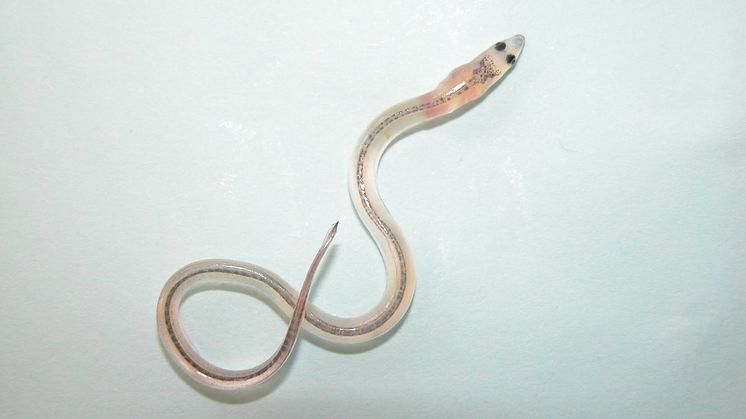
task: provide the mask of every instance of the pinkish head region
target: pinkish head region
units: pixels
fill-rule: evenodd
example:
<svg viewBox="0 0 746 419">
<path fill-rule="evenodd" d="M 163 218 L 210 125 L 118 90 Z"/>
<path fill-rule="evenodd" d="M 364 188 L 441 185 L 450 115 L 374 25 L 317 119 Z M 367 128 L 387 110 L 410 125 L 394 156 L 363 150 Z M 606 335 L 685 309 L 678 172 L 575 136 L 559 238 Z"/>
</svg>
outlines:
<svg viewBox="0 0 746 419">
<path fill-rule="evenodd" d="M 517 35 L 494 44 L 470 62 L 454 69 L 445 80 L 440 83 L 436 89 L 420 98 L 425 105 L 425 114 L 427 118 L 432 118 L 447 114 L 480 97 L 489 91 L 513 66 L 520 55 L 524 45 L 525 39 L 522 35 Z"/>
<path fill-rule="evenodd" d="M 521 53 L 525 42 L 523 35 L 516 35 L 505 40 L 498 42 L 478 56 L 477 58 L 470 63 L 472 80 L 471 83 L 475 85 L 477 91 L 472 95 L 474 99 L 484 93 L 507 73 L 512 67 Z"/>
</svg>

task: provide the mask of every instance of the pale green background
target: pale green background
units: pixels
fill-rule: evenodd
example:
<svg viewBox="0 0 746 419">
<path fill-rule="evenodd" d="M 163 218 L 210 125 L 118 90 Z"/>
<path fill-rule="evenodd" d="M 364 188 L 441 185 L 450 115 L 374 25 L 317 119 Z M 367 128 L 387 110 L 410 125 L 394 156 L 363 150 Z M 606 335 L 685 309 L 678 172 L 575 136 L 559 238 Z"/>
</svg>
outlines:
<svg viewBox="0 0 746 419">
<path fill-rule="evenodd" d="M 0 407 L 8 417 L 563 417 L 746 417 L 746 4 L 742 1 L 482 1 L 456 2 L 421 0 L 406 2 L 203 2 L 4 1 L 0 7 Z M 346 192 L 346 171 L 354 142 L 371 118 L 393 103 L 432 89 L 447 73 L 493 43 L 517 33 L 526 35 L 527 46 L 515 70 L 478 106 L 436 129 L 421 131 L 396 144 L 384 160 L 380 178 L 381 192 L 410 242 L 418 272 L 418 291 L 407 319 L 391 337 L 365 353 L 342 354 L 302 340 L 288 369 L 246 403 L 232 404 L 197 391 L 175 373 L 161 351 L 155 331 L 155 303 L 164 281 L 181 265 L 206 257 L 242 259 L 266 266 L 298 285 L 327 226 L 341 219 L 340 235 L 311 299 L 341 316 L 361 314 L 377 301 L 384 284 L 376 250 L 354 217 Z M 244 295 L 215 292 L 196 295 L 183 313 L 196 342 L 209 359 L 225 367 L 248 367 L 272 353 L 283 333 L 284 323 L 266 306 Z"/>
</svg>

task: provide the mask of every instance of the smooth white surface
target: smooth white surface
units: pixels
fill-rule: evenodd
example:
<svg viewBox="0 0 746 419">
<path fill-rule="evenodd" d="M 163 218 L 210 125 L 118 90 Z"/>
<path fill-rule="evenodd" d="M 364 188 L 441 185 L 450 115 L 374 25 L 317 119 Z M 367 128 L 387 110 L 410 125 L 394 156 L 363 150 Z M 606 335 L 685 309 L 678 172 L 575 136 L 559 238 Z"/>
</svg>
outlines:
<svg viewBox="0 0 746 419">
<path fill-rule="evenodd" d="M 286 417 L 499 416 L 522 417 L 742 417 L 746 407 L 746 89 L 746 6 L 742 1 L 662 2 L 453 2 L 420 0 L 412 2 L 228 2 L 203 6 L 172 2 L 4 2 L 0 8 L 0 363 L 3 414 L 12 417 Z M 481 104 L 450 122 L 403 139 L 384 158 L 380 180 L 383 197 L 411 243 L 418 271 L 418 289 L 410 314 L 390 338 L 367 352 L 342 355 L 302 340 L 285 374 L 250 403 L 229 404 L 197 392 L 178 376 L 163 356 L 155 332 L 155 303 L 161 287 L 171 273 L 192 260 L 215 257 L 247 260 L 270 268 L 297 285 L 329 223 L 342 220 L 336 245 L 311 298 L 316 304 L 341 315 L 357 315 L 374 305 L 383 289 L 383 269 L 375 249 L 354 216 L 344 185 L 352 146 L 370 119 L 389 105 L 431 89 L 447 72 L 498 40 L 518 33 L 526 34 L 527 46 L 516 69 Z M 211 360 L 229 368 L 252 365 L 274 351 L 286 326 L 268 307 L 244 295 L 214 292 L 193 296 L 184 315 L 197 344 Z"/>
</svg>

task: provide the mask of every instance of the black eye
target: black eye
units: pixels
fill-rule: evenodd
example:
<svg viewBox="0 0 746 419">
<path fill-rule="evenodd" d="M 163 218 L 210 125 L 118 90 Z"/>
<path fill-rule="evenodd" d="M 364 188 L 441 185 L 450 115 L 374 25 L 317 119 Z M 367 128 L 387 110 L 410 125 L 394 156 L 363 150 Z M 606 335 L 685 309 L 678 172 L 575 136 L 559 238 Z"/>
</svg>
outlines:
<svg viewBox="0 0 746 419">
<path fill-rule="evenodd" d="M 503 51 L 506 47 L 506 46 L 505 42 L 500 42 L 495 45 L 495 49 L 498 51 Z"/>
<path fill-rule="evenodd" d="M 512 54 L 508 54 L 506 57 L 506 61 L 508 64 L 512 64 L 515 60 L 516 56 Z"/>
</svg>

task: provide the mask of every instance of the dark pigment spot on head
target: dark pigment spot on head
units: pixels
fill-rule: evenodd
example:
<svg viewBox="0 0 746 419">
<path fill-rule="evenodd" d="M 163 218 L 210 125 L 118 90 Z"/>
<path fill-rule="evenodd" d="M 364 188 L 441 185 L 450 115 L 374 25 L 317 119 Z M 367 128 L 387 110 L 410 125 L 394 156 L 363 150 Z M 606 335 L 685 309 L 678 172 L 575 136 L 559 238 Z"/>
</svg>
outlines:
<svg viewBox="0 0 746 419">
<path fill-rule="evenodd" d="M 512 64 L 515 60 L 516 56 L 512 54 L 508 54 L 506 57 L 506 61 L 508 64 Z"/>
<path fill-rule="evenodd" d="M 498 51 L 503 51 L 506 47 L 506 46 L 505 42 L 499 42 L 495 45 L 495 49 Z"/>
</svg>

